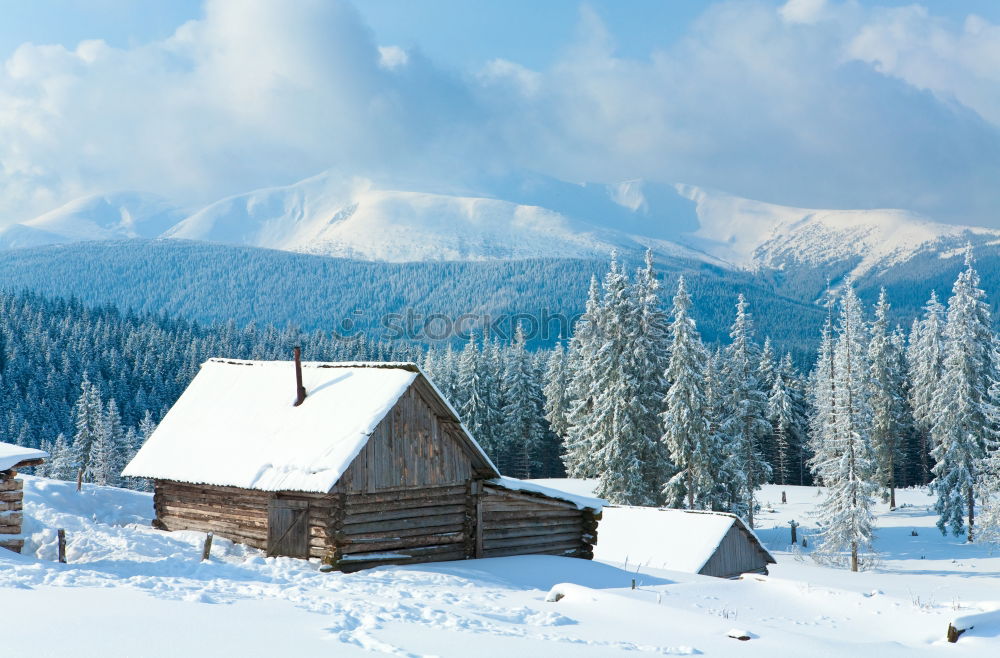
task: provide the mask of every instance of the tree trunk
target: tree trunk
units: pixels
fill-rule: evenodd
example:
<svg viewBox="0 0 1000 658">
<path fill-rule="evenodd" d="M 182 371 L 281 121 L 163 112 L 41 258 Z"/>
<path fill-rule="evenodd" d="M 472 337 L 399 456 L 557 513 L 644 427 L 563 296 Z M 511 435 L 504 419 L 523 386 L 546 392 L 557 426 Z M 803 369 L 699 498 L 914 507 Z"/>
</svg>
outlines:
<svg viewBox="0 0 1000 658">
<path fill-rule="evenodd" d="M 693 480 L 692 473 L 689 467 L 686 473 L 686 485 L 688 496 L 688 503 L 689 509 L 694 509 L 694 501 Z"/>
<path fill-rule="evenodd" d="M 973 487 L 969 486 L 967 490 L 968 520 L 968 532 L 967 539 L 971 544 L 974 540 L 975 508 Z"/>
<path fill-rule="evenodd" d="M 889 476 L 889 483 L 890 501 L 889 499 L 890 510 L 896 510 L 896 496 L 895 463 L 892 455 L 890 453 L 888 470 Z"/>
<path fill-rule="evenodd" d="M 851 541 L 851 572 L 858 572 L 858 545 L 856 541 Z"/>
</svg>

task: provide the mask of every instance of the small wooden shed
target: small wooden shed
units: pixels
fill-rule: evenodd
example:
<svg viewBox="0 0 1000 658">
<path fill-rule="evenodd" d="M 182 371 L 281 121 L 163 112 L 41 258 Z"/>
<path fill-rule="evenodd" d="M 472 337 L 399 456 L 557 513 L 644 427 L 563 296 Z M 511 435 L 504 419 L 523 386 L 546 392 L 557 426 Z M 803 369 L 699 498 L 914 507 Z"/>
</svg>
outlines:
<svg viewBox="0 0 1000 658">
<path fill-rule="evenodd" d="M 767 573 L 768 565 L 777 563 L 753 531 L 736 515 L 721 512 L 633 507 L 609 507 L 604 510 L 602 523 L 606 540 L 598 549 L 598 557 L 603 560 L 640 564 L 652 567 L 725 578 L 734 578 L 744 573 Z"/>
<path fill-rule="evenodd" d="M 459 420 L 455 411 L 416 365 L 407 363 L 317 363 L 241 361 L 215 359 L 208 361 L 122 474 L 154 480 L 155 525 L 161 529 L 208 531 L 280 556 L 320 558 L 343 571 L 373 566 L 535 553 L 591 558 L 602 501 L 583 498 L 499 476 L 497 469 Z"/>
<path fill-rule="evenodd" d="M 39 465 L 49 456 L 46 452 L 7 443 L 0 442 L 0 547 L 19 553 L 23 549 L 24 540 L 21 535 L 23 518 L 23 481 L 17 477 L 19 469 Z"/>
</svg>

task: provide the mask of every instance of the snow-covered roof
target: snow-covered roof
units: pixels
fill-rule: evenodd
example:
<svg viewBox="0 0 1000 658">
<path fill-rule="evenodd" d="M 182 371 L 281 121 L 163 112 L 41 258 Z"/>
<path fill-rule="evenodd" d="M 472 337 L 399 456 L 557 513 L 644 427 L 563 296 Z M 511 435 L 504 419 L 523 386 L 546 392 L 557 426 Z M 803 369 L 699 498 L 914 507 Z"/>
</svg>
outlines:
<svg viewBox="0 0 1000 658">
<path fill-rule="evenodd" d="M 325 493 L 333 487 L 365 445 L 371 433 L 421 373 L 415 365 L 402 363 L 302 363 L 303 382 L 307 395 L 300 407 L 293 406 L 295 394 L 293 361 L 244 361 L 213 359 L 203 364 L 200 371 L 126 469 L 122 475 L 272 491 L 286 490 Z M 471 447 L 480 454 L 486 464 L 493 465 L 472 438 L 468 437 Z"/>
<path fill-rule="evenodd" d="M 0 442 L 0 471 L 11 469 L 23 462 L 44 459 L 49 456 L 47 452 L 40 450 L 29 448 L 8 443 Z"/>
<path fill-rule="evenodd" d="M 532 482 L 504 476 L 489 480 L 489 483 L 511 490 L 538 493 L 553 498 L 573 503 L 579 510 L 588 509 L 600 513 L 607 501 L 597 498 L 569 493 L 563 490 L 542 485 Z"/>
<path fill-rule="evenodd" d="M 607 507 L 602 516 L 600 541 L 595 548 L 595 557 L 602 560 L 634 564 L 692 573 L 701 572 L 735 522 L 757 542 L 760 549 L 772 563 L 773 558 L 756 536 L 737 515 L 716 512 L 638 507 Z"/>
</svg>

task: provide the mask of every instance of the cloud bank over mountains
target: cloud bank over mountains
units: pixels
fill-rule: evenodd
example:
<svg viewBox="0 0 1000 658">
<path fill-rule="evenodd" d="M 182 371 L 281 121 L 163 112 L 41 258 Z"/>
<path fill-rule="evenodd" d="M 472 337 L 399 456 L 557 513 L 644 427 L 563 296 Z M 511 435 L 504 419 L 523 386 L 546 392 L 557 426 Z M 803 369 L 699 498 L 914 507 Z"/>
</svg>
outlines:
<svg viewBox="0 0 1000 658">
<path fill-rule="evenodd" d="M 476 192 L 484 180 L 527 169 L 565 180 L 611 182 L 639 178 L 660 182 L 685 182 L 784 205 L 838 208 L 899 207 L 949 222 L 1000 225 L 1000 28 L 974 15 L 959 23 L 935 16 L 919 6 L 884 8 L 821 0 L 711 4 L 681 39 L 638 59 L 618 56 L 615 45 L 629 35 L 609 33 L 598 11 L 581 6 L 576 38 L 550 67 L 536 71 L 515 60 L 496 59 L 475 71 L 455 71 L 431 61 L 419 50 L 381 42 L 350 3 L 327 1 L 207 0 L 203 17 L 180 26 L 170 38 L 123 49 L 88 40 L 74 47 L 25 43 L 5 60 L 0 75 L 0 223 L 24 220 L 84 194 L 127 189 L 150 191 L 193 206 L 258 187 L 287 184 L 327 169 L 394 179 L 399 186 L 447 192 Z"/>
</svg>

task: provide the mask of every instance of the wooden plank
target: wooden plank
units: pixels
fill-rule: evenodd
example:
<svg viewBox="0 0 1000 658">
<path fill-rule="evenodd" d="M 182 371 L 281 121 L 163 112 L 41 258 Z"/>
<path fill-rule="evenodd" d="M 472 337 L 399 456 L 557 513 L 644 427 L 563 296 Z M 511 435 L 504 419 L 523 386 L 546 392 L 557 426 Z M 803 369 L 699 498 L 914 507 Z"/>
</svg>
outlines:
<svg viewBox="0 0 1000 658">
<path fill-rule="evenodd" d="M 345 527 L 338 536 L 341 541 L 349 542 L 374 540 L 383 540 L 387 538 L 400 537 L 407 537 L 418 536 L 428 534 L 440 534 L 456 532 L 463 533 L 464 524 L 449 524 L 451 525 L 436 526 L 431 528 L 423 527 L 403 529 L 391 529 L 373 532 L 364 532 L 352 533 Z"/>
<path fill-rule="evenodd" d="M 0 480 L 0 492 L 22 491 L 23 487 L 23 480 L 15 478 L 14 479 Z"/>
<path fill-rule="evenodd" d="M 572 543 L 578 545 L 582 543 L 578 532 L 562 532 L 540 535 L 524 536 L 505 538 L 493 538 L 487 537 L 483 545 L 487 552 L 492 548 L 498 548 L 520 546 L 526 547 L 530 546 Z"/>
<path fill-rule="evenodd" d="M 356 524 L 350 523 L 350 518 L 345 518 L 344 527 L 344 533 L 357 533 L 378 532 L 398 529 L 403 530 L 413 528 L 430 528 L 448 525 L 461 525 L 465 517 L 464 513 L 421 517 L 414 519 L 398 519 Z"/>
<path fill-rule="evenodd" d="M 554 534 L 560 534 L 573 533 L 582 540 L 583 533 L 579 526 L 567 525 L 562 525 L 550 526 L 547 525 L 543 526 L 530 526 L 514 528 L 486 528 L 485 535 L 486 540 L 516 537 L 548 536 Z"/>
<path fill-rule="evenodd" d="M 422 498 L 407 498 L 375 503 L 362 503 L 349 500 L 346 505 L 346 509 L 349 514 L 354 514 L 403 509 L 413 509 L 423 507 L 433 507 L 443 505 L 465 505 L 467 495 L 463 492 L 458 494 L 440 495 L 432 495 Z"/>
<path fill-rule="evenodd" d="M 23 500 L 23 491 L 18 490 L 12 491 L 0 492 L 0 502 L 19 502 Z"/>
<path fill-rule="evenodd" d="M 11 512 L 0 514 L 0 526 L 15 526 L 20 527 L 23 521 L 23 513 L 19 511 L 15 512 Z"/>
<path fill-rule="evenodd" d="M 464 542 L 464 535 L 460 533 L 447 533 L 401 538 L 379 542 L 367 542 L 338 544 L 338 550 L 344 554 L 350 554 L 377 551 L 408 552 L 410 549 L 433 546 L 453 546 Z"/>
<path fill-rule="evenodd" d="M 521 501 L 540 505 L 570 509 L 578 512 L 580 511 L 575 504 L 562 500 L 546 497 L 540 494 L 534 495 L 526 493 L 513 491 L 492 486 L 488 482 L 485 486 L 485 492 L 487 499 L 498 498 L 508 501 Z"/>
<path fill-rule="evenodd" d="M 397 519 L 416 519 L 422 517 L 426 517 L 455 514 L 465 514 L 466 508 L 463 500 L 461 504 L 408 508 L 365 513 L 355 513 L 349 507 L 345 516 L 345 524 L 352 525 L 377 521 L 385 521 Z"/>
<path fill-rule="evenodd" d="M 485 557 L 489 558 L 494 557 L 502 557 L 520 555 L 534 555 L 541 554 L 571 557 L 578 557 L 581 553 L 580 547 L 571 543 L 566 544 L 542 546 L 522 547 L 512 547 L 487 549 Z"/>
<path fill-rule="evenodd" d="M 393 487 L 375 492 L 357 493 L 353 492 L 345 494 L 345 501 L 348 506 L 355 504 L 366 504 L 384 502 L 395 502 L 410 499 L 423 499 L 456 494 L 462 494 L 466 491 L 464 483 L 459 485 L 454 485 L 427 487 Z"/>
<path fill-rule="evenodd" d="M 572 514 L 560 512 L 497 512 L 491 511 L 488 507 L 484 507 L 484 521 L 487 527 L 499 526 L 509 521 L 525 521 L 529 520 L 543 522 L 565 520 L 574 520 L 579 521 L 580 517 L 578 514 Z"/>
</svg>

